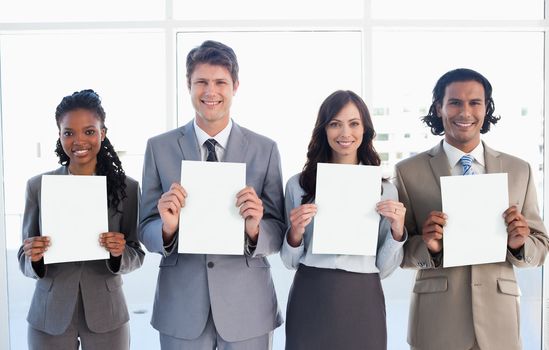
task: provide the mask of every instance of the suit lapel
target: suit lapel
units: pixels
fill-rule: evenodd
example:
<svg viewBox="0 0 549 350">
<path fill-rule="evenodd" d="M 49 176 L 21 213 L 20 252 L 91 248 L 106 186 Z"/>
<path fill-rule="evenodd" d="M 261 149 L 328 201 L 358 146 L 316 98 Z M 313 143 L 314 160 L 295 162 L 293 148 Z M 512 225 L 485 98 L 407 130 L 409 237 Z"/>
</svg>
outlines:
<svg viewBox="0 0 549 350">
<path fill-rule="evenodd" d="M 500 153 L 486 146 L 486 145 L 483 141 L 486 172 L 487 173 L 500 173 L 504 172 L 502 166 L 500 157 Z"/>
<path fill-rule="evenodd" d="M 440 190 L 440 176 L 451 176 L 451 171 L 449 165 L 448 159 L 445 153 L 442 144 L 442 140 L 438 145 L 432 148 L 428 153 L 432 157 L 429 161 L 435 179 Z"/>
<path fill-rule="evenodd" d="M 182 152 L 184 160 L 193 160 L 197 161 L 201 160 L 199 147 L 194 129 L 194 119 L 187 123 L 181 130 L 181 137 L 178 138 L 178 142 Z"/>
<path fill-rule="evenodd" d="M 248 141 L 241 127 L 237 124 L 233 122 L 233 124 L 228 141 L 223 161 L 228 162 L 241 163 L 245 163 L 246 156 L 248 144 Z"/>
</svg>

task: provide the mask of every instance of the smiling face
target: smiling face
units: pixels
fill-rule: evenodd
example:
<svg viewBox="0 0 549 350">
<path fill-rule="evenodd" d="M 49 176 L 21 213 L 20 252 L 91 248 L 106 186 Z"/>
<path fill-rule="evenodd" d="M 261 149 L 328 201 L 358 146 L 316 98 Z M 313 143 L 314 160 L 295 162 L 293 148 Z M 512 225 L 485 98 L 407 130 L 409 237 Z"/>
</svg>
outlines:
<svg viewBox="0 0 549 350">
<path fill-rule="evenodd" d="M 224 128 L 228 124 L 230 116 L 230 108 L 232 103 L 232 99 L 236 92 L 238 87 L 238 82 L 233 82 L 230 72 L 224 66 L 218 65 L 212 65 L 204 63 L 196 66 L 190 78 L 190 93 L 193 106 L 195 111 L 196 121 L 199 127 L 212 136 L 214 136 Z"/>
<path fill-rule="evenodd" d="M 437 116 L 441 118 L 443 123 L 445 135 L 445 140 L 451 145 L 467 153 L 471 152 L 480 142 L 480 131 L 482 127 L 486 113 L 485 93 L 484 88 L 479 82 L 472 80 L 471 81 L 453 82 L 446 87 L 442 104 L 437 106 Z"/>
<path fill-rule="evenodd" d="M 362 143 L 364 132 L 364 127 L 359 110 L 354 103 L 349 102 L 329 121 L 325 128 L 327 139 L 332 151 L 332 162 L 343 164 L 358 164 L 357 150 Z"/>
<path fill-rule="evenodd" d="M 84 109 L 77 109 L 68 112 L 61 117 L 59 124 L 59 136 L 63 151 L 67 154 L 70 159 L 69 169 L 72 174 L 79 175 L 92 175 L 95 171 L 97 160 L 97 155 L 100 149 L 102 140 L 105 138 L 106 130 L 102 128 L 101 123 L 98 117 L 94 112 Z"/>
</svg>

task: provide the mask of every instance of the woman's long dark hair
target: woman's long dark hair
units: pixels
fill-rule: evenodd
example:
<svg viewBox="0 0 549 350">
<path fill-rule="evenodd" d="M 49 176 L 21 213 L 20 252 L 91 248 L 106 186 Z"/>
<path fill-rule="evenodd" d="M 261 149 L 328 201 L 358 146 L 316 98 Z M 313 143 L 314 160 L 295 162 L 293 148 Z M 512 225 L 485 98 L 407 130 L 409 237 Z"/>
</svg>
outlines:
<svg viewBox="0 0 549 350">
<path fill-rule="evenodd" d="M 376 134 L 373 125 L 369 111 L 364 101 L 354 92 L 347 90 L 338 90 L 333 93 L 324 100 L 320 107 L 315 125 L 308 148 L 307 159 L 300 177 L 299 182 L 304 191 L 301 204 L 309 203 L 315 198 L 316 190 L 316 181 L 317 163 L 321 162 L 324 163 L 331 162 L 332 158 L 332 151 L 327 139 L 326 131 L 326 127 L 331 120 L 349 103 L 353 103 L 359 111 L 364 129 L 363 139 L 361 144 L 357 150 L 357 157 L 360 162 L 365 165 L 380 165 L 380 158 L 375 149 L 372 142 Z"/>
<path fill-rule="evenodd" d="M 124 171 L 120 159 L 109 140 L 106 136 L 101 143 L 100 151 L 97 155 L 97 163 L 95 173 L 98 175 L 105 175 L 107 182 L 108 205 L 118 211 L 118 206 L 121 201 L 127 197 L 125 190 L 126 188 L 126 175 Z M 84 109 L 94 113 L 101 124 L 101 128 L 106 130 L 105 121 L 106 114 L 101 104 L 101 100 L 98 94 L 90 89 L 86 89 L 64 97 L 57 107 L 55 115 L 57 125 L 59 129 L 61 120 L 68 112 L 80 109 Z M 63 149 L 59 138 L 58 138 L 55 151 L 59 159 L 60 164 L 68 167 L 70 163 L 70 159 Z"/>
</svg>

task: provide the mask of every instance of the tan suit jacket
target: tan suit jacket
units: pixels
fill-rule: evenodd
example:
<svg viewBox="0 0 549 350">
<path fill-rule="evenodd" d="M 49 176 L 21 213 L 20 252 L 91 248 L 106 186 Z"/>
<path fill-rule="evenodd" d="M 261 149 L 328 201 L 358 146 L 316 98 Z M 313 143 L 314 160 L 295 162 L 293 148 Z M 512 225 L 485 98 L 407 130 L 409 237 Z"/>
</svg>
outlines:
<svg viewBox="0 0 549 350">
<path fill-rule="evenodd" d="M 422 225 L 432 210 L 441 211 L 440 176 L 451 176 L 449 163 L 441 143 L 432 149 L 400 162 L 396 167 L 396 183 L 400 200 L 407 209 L 405 223 L 409 236 L 404 248 L 403 267 L 418 269 L 410 308 L 408 332 L 408 342 L 414 349 L 429 350 L 463 350 L 473 348 L 475 337 L 482 350 L 521 349 L 519 305 L 520 292 L 513 267 L 535 267 L 543 264 L 549 245 L 545 227 L 539 215 L 535 186 L 529 164 L 521 159 L 496 151 L 484 145 L 486 173 L 508 173 L 509 203 L 516 204 L 528 223 L 531 233 L 520 253 L 516 257 L 508 250 L 506 262 L 447 268 L 437 267 L 422 239 Z"/>
</svg>

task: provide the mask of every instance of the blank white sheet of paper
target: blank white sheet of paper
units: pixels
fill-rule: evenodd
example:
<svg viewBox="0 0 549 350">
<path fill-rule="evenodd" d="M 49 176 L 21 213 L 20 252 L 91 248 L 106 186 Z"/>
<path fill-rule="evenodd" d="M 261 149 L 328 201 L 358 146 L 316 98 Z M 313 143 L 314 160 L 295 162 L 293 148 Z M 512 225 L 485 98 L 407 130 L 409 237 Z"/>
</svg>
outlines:
<svg viewBox="0 0 549 350">
<path fill-rule="evenodd" d="M 45 236 L 50 236 L 51 245 L 44 255 L 44 264 L 105 259 L 109 259 L 109 252 L 99 244 L 99 234 L 108 231 L 108 214 L 106 176 L 91 176 L 43 175 L 41 191 L 41 233 Z"/>
<path fill-rule="evenodd" d="M 495 173 L 464 176 L 445 176 L 440 178 L 441 186 L 442 210 L 448 217 L 443 236 L 443 267 L 462 266 L 506 261 L 507 237 L 506 226 L 502 214 L 509 207 L 508 184 L 507 173 Z"/>
<path fill-rule="evenodd" d="M 313 254 L 336 254 L 376 256 L 379 224 L 380 217 L 375 208 L 381 197 L 381 168 L 377 166 L 354 165 L 326 163 L 318 163 L 317 168 L 316 199 L 317 211 L 314 221 L 312 249 Z"/>
<path fill-rule="evenodd" d="M 187 193 L 185 204 L 180 213 L 178 253 L 213 254 L 244 255 L 244 221 L 239 213 L 239 209 L 236 205 L 236 194 L 245 187 L 246 171 L 246 163 L 214 162 L 190 161 L 183 160 L 181 167 L 181 183 Z"/>
</svg>

